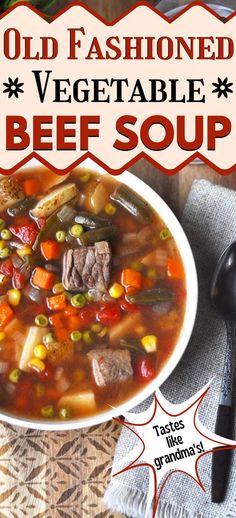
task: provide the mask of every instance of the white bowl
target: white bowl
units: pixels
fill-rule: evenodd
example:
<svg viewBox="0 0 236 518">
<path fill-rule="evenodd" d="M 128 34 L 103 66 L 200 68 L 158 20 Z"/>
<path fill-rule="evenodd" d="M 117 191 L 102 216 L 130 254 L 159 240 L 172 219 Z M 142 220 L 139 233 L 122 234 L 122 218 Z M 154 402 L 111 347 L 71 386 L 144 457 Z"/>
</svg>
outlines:
<svg viewBox="0 0 236 518">
<path fill-rule="evenodd" d="M 116 409 L 112 408 L 108 410 L 92 416 L 79 419 L 74 419 L 67 422 L 43 420 L 37 420 L 14 416 L 0 410 L 0 419 L 11 424 L 34 429 L 57 431 L 76 429 L 87 427 L 99 424 L 130 410 L 152 394 L 168 378 L 179 362 L 188 344 L 194 324 L 197 309 L 198 289 L 197 274 L 194 260 L 190 246 L 186 236 L 178 220 L 170 209 L 157 193 L 152 190 L 149 186 L 128 171 L 126 171 L 117 177 L 118 181 L 124 183 L 145 199 L 157 212 L 170 230 L 173 235 L 181 255 L 184 266 L 186 279 L 186 289 L 187 293 L 185 314 L 183 324 L 173 352 L 156 378 L 123 404 L 119 405 Z M 106 172 L 91 160 L 86 160 L 82 166 L 91 169 L 100 174 L 104 174 Z M 24 166 L 25 169 L 41 165 L 34 159 Z"/>
</svg>

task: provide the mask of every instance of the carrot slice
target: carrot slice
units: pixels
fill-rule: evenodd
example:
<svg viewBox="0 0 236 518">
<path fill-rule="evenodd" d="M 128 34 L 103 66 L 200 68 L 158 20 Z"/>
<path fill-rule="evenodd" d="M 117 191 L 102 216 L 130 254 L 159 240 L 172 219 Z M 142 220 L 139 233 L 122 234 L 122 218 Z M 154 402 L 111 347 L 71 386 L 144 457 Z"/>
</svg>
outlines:
<svg viewBox="0 0 236 518">
<path fill-rule="evenodd" d="M 64 328 L 63 315 L 63 313 L 57 313 L 49 317 L 49 321 L 51 325 L 52 326 L 56 329 Z"/>
<path fill-rule="evenodd" d="M 33 196 L 39 194 L 40 190 L 40 186 L 39 182 L 37 178 L 28 178 L 30 179 L 26 179 L 23 183 L 23 189 L 26 196 Z"/>
<path fill-rule="evenodd" d="M 56 339 L 60 342 L 64 342 L 68 340 L 69 340 L 69 331 L 67 329 L 63 328 L 57 328 L 59 329 L 55 329 L 55 333 Z"/>
<path fill-rule="evenodd" d="M 13 311 L 9 304 L 6 302 L 4 302 L 0 304 L 0 329 L 4 328 L 9 322 L 13 316 Z"/>
<path fill-rule="evenodd" d="M 55 274 L 51 272 L 49 272 L 43 268 L 39 267 L 37 267 L 34 271 L 32 281 L 34 285 L 38 287 L 43 289 L 50 290 L 52 287 L 54 283 L 55 278 Z"/>
<path fill-rule="evenodd" d="M 184 271 L 183 266 L 181 261 L 177 259 L 168 259 L 167 264 L 167 276 L 171 279 L 179 279 L 179 280 L 184 278 Z"/>
<path fill-rule="evenodd" d="M 79 330 L 83 327 L 85 327 L 85 323 L 81 318 L 79 315 L 73 315 L 69 317 L 66 324 L 69 331 L 72 331 Z"/>
<path fill-rule="evenodd" d="M 127 268 L 123 270 L 121 276 L 121 282 L 123 286 L 127 287 L 131 287 L 136 289 L 140 289 L 142 286 L 143 277 L 142 277 L 141 273 L 135 270 L 130 268 Z"/>
<path fill-rule="evenodd" d="M 66 298 L 65 294 L 60 294 L 58 295 L 57 295 L 47 298 L 47 302 L 48 306 L 51 311 L 60 311 L 66 308 Z"/>
<path fill-rule="evenodd" d="M 48 240 L 41 243 L 41 251 L 43 255 L 46 260 L 53 260 L 58 259 L 58 258 L 60 254 L 60 245 L 54 240 Z"/>
</svg>

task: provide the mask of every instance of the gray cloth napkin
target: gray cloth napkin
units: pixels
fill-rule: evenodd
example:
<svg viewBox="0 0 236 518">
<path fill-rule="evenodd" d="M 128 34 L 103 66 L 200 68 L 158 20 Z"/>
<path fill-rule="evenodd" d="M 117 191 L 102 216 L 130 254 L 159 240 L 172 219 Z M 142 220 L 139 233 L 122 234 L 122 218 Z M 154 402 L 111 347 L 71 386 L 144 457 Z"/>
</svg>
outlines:
<svg viewBox="0 0 236 518">
<path fill-rule="evenodd" d="M 182 223 L 193 250 L 197 266 L 199 281 L 199 301 L 198 312 L 194 331 L 187 349 L 181 361 L 169 379 L 162 385 L 161 389 L 166 398 L 173 403 L 179 403 L 189 398 L 207 383 L 215 375 L 211 389 L 201 405 L 200 414 L 201 421 L 209 430 L 214 431 L 226 341 L 225 325 L 220 320 L 210 305 L 209 296 L 210 281 L 217 261 L 220 255 L 229 244 L 236 239 L 236 192 L 222 187 L 213 185 L 209 181 L 201 180 L 194 182 L 184 211 Z M 227 494 L 224 502 L 220 504 L 211 504 L 211 454 L 204 456 L 199 463 L 199 473 L 207 493 L 203 493 L 196 483 L 184 474 L 176 473 L 170 478 L 163 491 L 157 514 L 157 518 L 236 518 L 236 452 L 234 452 L 229 484 Z M 124 473 L 112 479 L 104 497 L 106 505 L 111 509 L 123 513 L 126 517 L 139 518 L 144 518 L 146 497 L 149 474 L 147 468 L 137 468 Z M 123 429 L 117 445 L 114 461 L 121 459 L 136 444 L 133 433 Z M 143 402 L 141 409 L 147 406 L 149 402 Z M 119 471 L 120 467 L 113 472 Z"/>
</svg>

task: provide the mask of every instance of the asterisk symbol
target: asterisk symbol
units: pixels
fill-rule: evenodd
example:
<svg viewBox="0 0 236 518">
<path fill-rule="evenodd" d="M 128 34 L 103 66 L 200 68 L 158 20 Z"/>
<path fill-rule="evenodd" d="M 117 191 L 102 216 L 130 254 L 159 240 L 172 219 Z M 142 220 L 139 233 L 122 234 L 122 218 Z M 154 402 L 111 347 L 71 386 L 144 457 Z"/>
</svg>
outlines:
<svg viewBox="0 0 236 518">
<path fill-rule="evenodd" d="M 8 83 L 4 83 L 2 84 L 6 87 L 3 91 L 3 93 L 7 93 L 8 94 L 8 98 L 10 98 L 14 95 L 17 99 L 19 97 L 19 93 L 24 93 L 24 91 L 22 88 L 23 85 L 24 87 L 24 83 L 19 83 L 19 79 L 18 77 L 14 80 L 9 77 L 8 79 Z"/>
<path fill-rule="evenodd" d="M 232 82 L 228 82 L 228 77 L 227 77 L 223 80 L 222 80 L 218 77 L 216 83 L 213 82 L 212 84 L 215 88 L 216 89 L 212 90 L 213 93 L 217 93 L 217 97 L 219 98 L 223 95 L 227 100 L 229 92 L 230 93 L 233 93 L 233 91 L 230 87 L 234 84 Z"/>
</svg>

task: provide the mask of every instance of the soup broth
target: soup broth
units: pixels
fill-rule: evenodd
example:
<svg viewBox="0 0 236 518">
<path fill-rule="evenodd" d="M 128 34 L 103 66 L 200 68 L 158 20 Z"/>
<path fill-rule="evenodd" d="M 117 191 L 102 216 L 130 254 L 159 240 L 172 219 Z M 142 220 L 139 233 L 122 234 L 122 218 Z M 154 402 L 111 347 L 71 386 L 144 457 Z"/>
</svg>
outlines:
<svg viewBox="0 0 236 518">
<path fill-rule="evenodd" d="M 156 212 L 129 188 L 108 175 L 100 175 L 86 169 L 77 169 L 62 178 L 45 169 L 35 170 L 20 171 L 15 175 L 0 179 L 0 407 L 9 413 L 39 419 L 63 419 L 78 418 L 99 413 L 119 404 L 130 398 L 156 377 L 173 351 L 183 322 L 186 296 L 184 268 L 174 237 Z"/>
</svg>

